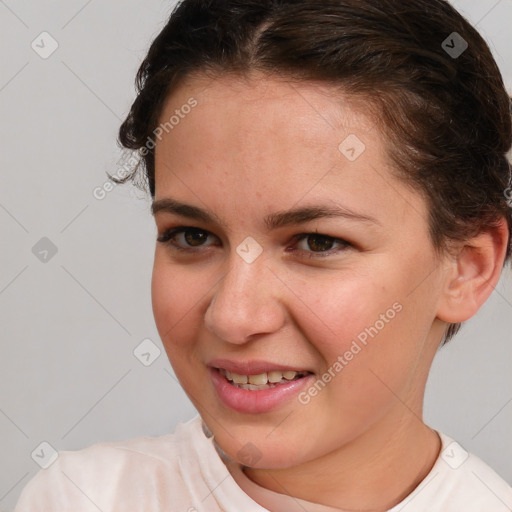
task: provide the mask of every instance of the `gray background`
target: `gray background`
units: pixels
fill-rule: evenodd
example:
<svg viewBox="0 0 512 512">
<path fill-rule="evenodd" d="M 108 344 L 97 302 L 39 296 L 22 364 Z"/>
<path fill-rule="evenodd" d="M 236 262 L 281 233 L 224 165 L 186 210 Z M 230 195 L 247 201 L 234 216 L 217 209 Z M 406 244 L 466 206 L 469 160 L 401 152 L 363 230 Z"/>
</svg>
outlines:
<svg viewBox="0 0 512 512">
<path fill-rule="evenodd" d="M 121 154 L 115 143 L 117 130 L 134 97 L 133 78 L 150 42 L 163 26 L 175 2 L 156 0 L 22 1 L 0 1 L 0 140 L 2 145 L 0 183 L 0 324 L 1 342 L 0 371 L 0 510 L 11 511 L 21 490 L 39 468 L 30 453 L 44 440 L 59 450 L 78 449 L 99 441 L 168 433 L 178 422 L 191 418 L 196 412 L 177 383 L 159 340 L 151 311 L 150 282 L 156 230 L 149 212 L 150 201 L 132 185 L 117 186 L 99 201 L 92 192 L 106 181 L 105 171 L 116 172 Z M 468 450 L 476 453 L 512 484 L 512 371 L 512 272 L 506 271 L 492 297 L 451 343 L 438 353 L 428 384 L 425 407 L 425 422 L 458 440 Z M 453 3 L 478 27 L 491 46 L 504 75 L 508 89 L 512 92 L 512 0 L 459 0 Z M 152 340 L 163 352 L 150 366 L 144 366 L 132 352 L 146 337 Z M 45 236 L 57 247 L 57 253 L 42 263 L 31 250 Z M 31 48 L 32 40 L 48 51 L 51 41 L 38 36 L 45 30 L 58 42 L 58 49 L 45 60 Z"/>
</svg>

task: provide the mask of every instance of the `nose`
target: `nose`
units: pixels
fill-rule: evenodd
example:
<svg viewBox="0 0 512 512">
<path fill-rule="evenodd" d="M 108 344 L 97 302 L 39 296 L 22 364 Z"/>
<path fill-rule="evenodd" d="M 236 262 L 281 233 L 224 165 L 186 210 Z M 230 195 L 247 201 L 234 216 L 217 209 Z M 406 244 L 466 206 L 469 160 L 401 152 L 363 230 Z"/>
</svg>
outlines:
<svg viewBox="0 0 512 512">
<path fill-rule="evenodd" d="M 235 344 L 242 344 L 247 342 L 256 335 L 276 332 L 283 326 L 285 318 L 284 307 L 279 297 L 279 292 L 283 285 L 270 269 L 267 264 L 261 256 L 251 263 L 247 263 L 235 251 L 228 271 L 218 284 L 205 315 L 205 326 L 219 338 L 227 342 Z"/>
</svg>

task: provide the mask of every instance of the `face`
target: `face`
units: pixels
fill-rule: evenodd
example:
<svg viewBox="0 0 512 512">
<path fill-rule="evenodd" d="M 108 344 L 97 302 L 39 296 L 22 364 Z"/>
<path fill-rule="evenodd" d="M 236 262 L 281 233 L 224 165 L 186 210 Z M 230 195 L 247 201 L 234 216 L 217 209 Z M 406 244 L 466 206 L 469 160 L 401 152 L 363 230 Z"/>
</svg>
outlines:
<svg viewBox="0 0 512 512">
<path fill-rule="evenodd" d="M 443 276 L 428 235 L 427 208 L 421 196 L 393 177 L 382 136 L 373 120 L 350 99 L 315 83 L 291 84 L 282 79 L 258 77 L 243 81 L 226 75 L 213 81 L 198 77 L 186 81 L 168 99 L 161 116 L 162 125 L 175 116 L 156 144 L 155 219 L 158 231 L 152 283 L 152 301 L 157 328 L 179 381 L 224 451 L 234 459 L 261 468 L 285 468 L 324 457 L 370 432 L 385 436 L 388 430 L 415 420 L 413 411 L 420 415 L 426 376 L 444 325 L 435 317 Z"/>
</svg>

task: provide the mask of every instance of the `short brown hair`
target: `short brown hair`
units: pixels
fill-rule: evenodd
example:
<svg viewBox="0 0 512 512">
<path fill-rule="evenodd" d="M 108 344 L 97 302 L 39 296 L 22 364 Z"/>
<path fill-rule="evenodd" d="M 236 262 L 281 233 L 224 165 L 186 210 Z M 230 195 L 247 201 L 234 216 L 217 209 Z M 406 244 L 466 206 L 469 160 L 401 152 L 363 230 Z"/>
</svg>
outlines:
<svg viewBox="0 0 512 512">
<path fill-rule="evenodd" d="M 136 82 L 138 94 L 119 132 L 119 141 L 126 149 L 143 150 L 141 165 L 118 183 L 134 178 L 141 167 L 152 198 L 155 193 L 155 170 L 154 149 L 146 147 L 158 123 L 165 100 L 184 78 L 195 73 L 218 75 L 230 73 L 245 77 L 252 71 L 260 71 L 298 81 L 320 81 L 339 88 L 355 98 L 365 98 L 377 114 L 397 176 L 423 195 L 428 205 L 430 234 L 434 248 L 441 254 L 451 241 L 466 241 L 482 231 L 493 227 L 504 216 L 509 225 L 509 241 L 505 261 L 510 261 L 511 250 L 512 214 L 510 206 L 511 166 L 506 155 L 512 144 L 510 99 L 495 61 L 487 44 L 472 25 L 444 0 L 284 0 L 182 0 L 174 9 L 167 24 L 153 42 L 137 73 Z M 445 333 L 443 344 L 456 334 L 461 324 L 451 324 Z M 457 43 L 461 52 L 449 52 Z"/>
</svg>

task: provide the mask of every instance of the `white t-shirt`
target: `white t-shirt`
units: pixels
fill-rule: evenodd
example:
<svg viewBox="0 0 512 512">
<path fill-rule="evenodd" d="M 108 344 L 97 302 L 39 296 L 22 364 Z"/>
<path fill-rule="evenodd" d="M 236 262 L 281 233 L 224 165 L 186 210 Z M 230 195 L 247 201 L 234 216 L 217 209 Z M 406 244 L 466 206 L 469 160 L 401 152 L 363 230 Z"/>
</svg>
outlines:
<svg viewBox="0 0 512 512">
<path fill-rule="evenodd" d="M 118 442 L 99 443 L 78 451 L 62 451 L 51 466 L 39 472 L 22 491 L 15 512 L 265 512 L 332 512 L 342 510 L 312 503 L 268 490 L 254 483 L 244 474 L 240 465 L 222 457 L 211 437 L 206 436 L 200 415 L 187 422 L 178 424 L 173 434 L 153 438 L 147 437 Z M 449 437 L 439 432 L 442 443 L 440 455 L 428 475 L 412 493 L 387 512 L 512 512 L 512 488 L 488 466 L 475 455 L 469 454 Z M 258 502 L 254 501 L 243 489 L 249 492 Z M 234 474 L 227 469 L 227 463 Z"/>
</svg>

